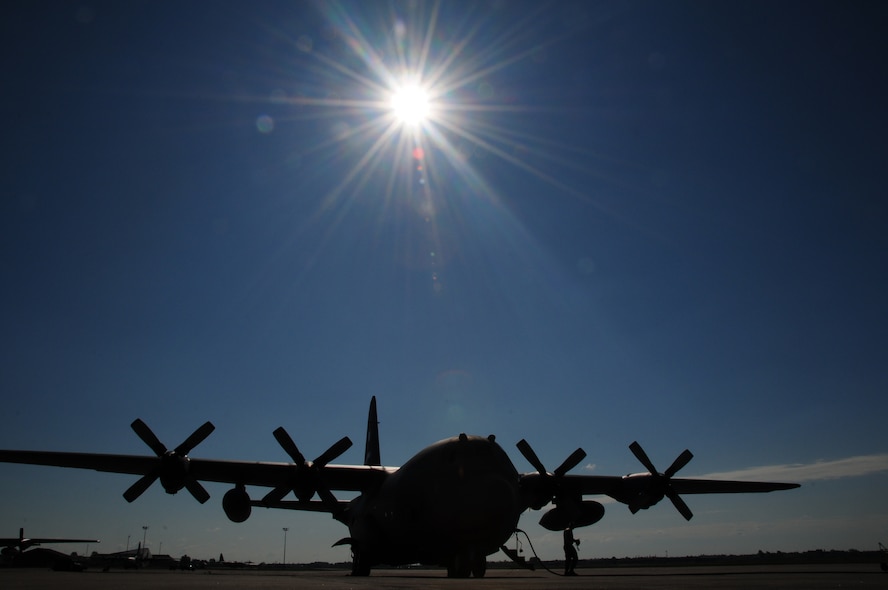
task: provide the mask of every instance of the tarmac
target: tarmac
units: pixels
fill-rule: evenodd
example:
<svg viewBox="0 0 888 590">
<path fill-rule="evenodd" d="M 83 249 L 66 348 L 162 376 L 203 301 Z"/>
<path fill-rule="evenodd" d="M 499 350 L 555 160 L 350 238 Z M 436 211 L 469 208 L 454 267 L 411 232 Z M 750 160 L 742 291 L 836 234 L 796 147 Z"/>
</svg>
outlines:
<svg viewBox="0 0 888 590">
<path fill-rule="evenodd" d="M 373 571 L 369 577 L 353 578 L 342 570 L 305 572 L 213 571 L 114 571 L 57 572 L 41 569 L 0 569 L 0 588 L 11 590 L 56 589 L 75 590 L 130 589 L 134 590 L 177 589 L 187 590 L 240 588 L 293 590 L 323 588 L 332 590 L 371 588 L 376 590 L 399 589 L 512 589 L 519 590 L 565 588 L 606 589 L 784 589 L 814 590 L 851 587 L 863 589 L 888 587 L 888 573 L 883 573 L 877 563 L 862 564 L 771 566 L 724 566 L 578 569 L 576 577 L 562 577 L 543 571 L 491 569 L 483 579 L 448 579 L 444 570 L 381 569 Z"/>
</svg>

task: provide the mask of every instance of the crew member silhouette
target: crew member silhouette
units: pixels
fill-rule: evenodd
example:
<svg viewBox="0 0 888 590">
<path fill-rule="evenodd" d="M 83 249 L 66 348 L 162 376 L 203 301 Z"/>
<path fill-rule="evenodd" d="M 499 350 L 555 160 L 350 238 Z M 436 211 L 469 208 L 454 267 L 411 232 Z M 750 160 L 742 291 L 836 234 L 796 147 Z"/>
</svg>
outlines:
<svg viewBox="0 0 888 590">
<path fill-rule="evenodd" d="M 570 524 L 564 531 L 563 535 L 564 545 L 563 545 L 565 556 L 565 576 L 576 576 L 574 569 L 578 561 L 578 555 L 576 547 L 579 545 L 580 541 L 574 538 L 573 533 L 573 524 Z"/>
</svg>

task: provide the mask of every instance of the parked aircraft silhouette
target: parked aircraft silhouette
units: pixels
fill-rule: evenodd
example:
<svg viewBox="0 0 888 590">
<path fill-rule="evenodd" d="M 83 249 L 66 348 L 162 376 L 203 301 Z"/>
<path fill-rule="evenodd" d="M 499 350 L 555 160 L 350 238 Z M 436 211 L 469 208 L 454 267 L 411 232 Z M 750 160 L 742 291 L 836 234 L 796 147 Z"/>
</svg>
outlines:
<svg viewBox="0 0 888 590">
<path fill-rule="evenodd" d="M 81 559 L 75 556 L 76 554 L 67 555 L 55 550 L 37 546 L 43 543 L 98 543 L 99 539 L 62 539 L 46 537 L 25 537 L 25 529 L 19 528 L 19 537 L 0 538 L 0 565 L 7 567 L 50 567 L 55 570 L 64 571 L 82 571 L 85 567 Z"/>
<path fill-rule="evenodd" d="M 94 539 L 81 539 L 59 538 L 29 538 L 24 536 L 24 529 L 20 527 L 19 537 L 5 538 L 0 538 L 0 547 L 13 549 L 20 553 L 31 547 L 46 543 L 98 543 L 101 541 Z"/>
<path fill-rule="evenodd" d="M 606 495 L 625 504 L 633 514 L 668 498 L 685 519 L 693 517 L 681 494 L 766 492 L 796 488 L 799 484 L 675 478 L 676 474 L 694 455 L 685 449 L 665 472 L 659 472 L 637 441 L 628 447 L 648 472 L 624 476 L 568 475 L 587 454 L 579 447 L 553 471 L 548 471 L 525 439 L 517 443 L 518 450 L 536 471 L 520 474 L 493 435 L 486 437 L 463 434 L 431 444 L 398 468 L 381 466 L 376 401 L 373 396 L 369 408 L 364 465 L 338 465 L 330 464 L 353 444 L 345 436 L 312 461 L 308 461 L 282 426 L 272 433 L 293 463 L 194 459 L 188 454 L 215 429 L 208 421 L 174 449 L 168 450 L 141 419 L 132 423 L 133 430 L 155 453 L 151 456 L 12 450 L 0 450 L 0 461 L 88 469 L 142 476 L 122 494 L 131 503 L 157 480 L 170 495 L 186 488 L 201 504 L 210 498 L 200 481 L 233 483 L 221 502 L 228 518 L 235 522 L 247 521 L 253 507 L 261 507 L 326 512 L 347 526 L 350 534 L 333 545 L 350 545 L 353 553 L 353 575 L 367 576 L 374 565 L 403 565 L 415 563 L 446 566 L 449 577 L 485 576 L 487 555 L 497 552 L 514 532 L 523 511 L 553 505 L 541 518 L 540 525 L 554 531 L 591 525 L 604 517 L 604 505 L 583 496 Z M 245 486 L 272 488 L 260 499 L 252 499 Z M 359 492 L 353 500 L 339 501 L 333 491 Z"/>
</svg>

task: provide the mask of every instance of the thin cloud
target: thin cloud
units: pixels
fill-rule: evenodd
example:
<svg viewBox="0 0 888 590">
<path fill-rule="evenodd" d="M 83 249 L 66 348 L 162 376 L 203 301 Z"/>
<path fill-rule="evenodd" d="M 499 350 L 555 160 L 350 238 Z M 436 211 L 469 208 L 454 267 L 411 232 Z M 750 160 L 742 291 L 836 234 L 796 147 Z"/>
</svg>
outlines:
<svg viewBox="0 0 888 590">
<path fill-rule="evenodd" d="M 888 471 L 888 453 L 857 456 L 831 461 L 819 461 L 809 464 L 790 464 L 754 467 L 735 471 L 711 473 L 700 477 L 717 479 L 761 481 L 779 480 L 790 481 L 798 483 L 856 477 Z"/>
</svg>

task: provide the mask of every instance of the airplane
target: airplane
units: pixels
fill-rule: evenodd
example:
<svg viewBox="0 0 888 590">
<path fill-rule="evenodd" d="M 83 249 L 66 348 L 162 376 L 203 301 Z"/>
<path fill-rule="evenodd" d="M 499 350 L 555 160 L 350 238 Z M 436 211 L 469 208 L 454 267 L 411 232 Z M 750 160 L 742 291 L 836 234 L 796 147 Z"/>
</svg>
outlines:
<svg viewBox="0 0 888 590">
<path fill-rule="evenodd" d="M 484 577 L 487 557 L 501 549 L 516 530 L 521 513 L 554 504 L 540 519 L 541 526 L 553 531 L 592 525 L 604 517 L 604 505 L 584 496 L 604 494 L 625 505 L 634 514 L 667 498 L 687 521 L 694 515 L 682 498 L 682 494 L 767 492 L 797 488 L 800 484 L 679 478 L 674 477 L 694 456 L 685 449 L 664 472 L 659 472 L 637 441 L 628 448 L 648 471 L 621 476 L 567 474 L 587 456 L 579 447 L 550 473 L 525 439 L 518 441 L 517 448 L 535 471 L 520 474 L 494 436 L 460 435 L 434 443 L 417 453 L 399 468 L 381 466 L 376 400 L 373 396 L 370 403 L 363 465 L 338 465 L 330 463 L 353 445 L 345 436 L 309 462 L 282 426 L 272 434 L 293 462 L 263 462 L 190 458 L 189 453 L 216 428 L 208 421 L 170 451 L 140 418 L 130 426 L 155 454 L 150 456 L 17 450 L 0 450 L 0 462 L 44 465 L 140 475 L 122 495 L 131 503 L 158 480 L 169 495 L 185 489 L 202 504 L 211 497 L 200 481 L 233 484 L 221 499 L 224 512 L 232 522 L 245 522 L 255 507 L 325 512 L 348 527 L 349 535 L 333 544 L 352 546 L 352 576 L 368 576 L 373 566 L 421 564 L 447 567 L 448 578 Z M 246 486 L 272 488 L 260 499 L 253 499 Z M 333 491 L 358 493 L 352 500 L 338 500 Z"/>
<path fill-rule="evenodd" d="M 73 555 L 67 555 L 54 550 L 36 547 L 44 543 L 52 544 L 59 543 L 100 543 L 95 539 L 43 538 L 29 538 L 24 536 L 24 529 L 20 528 L 18 537 L 0 538 L 0 564 L 5 566 L 24 567 L 51 567 L 56 570 L 63 571 L 82 571 L 85 567 L 81 560 Z"/>
<path fill-rule="evenodd" d="M 1 554 L 8 555 L 15 553 L 20 554 L 31 547 L 46 543 L 98 543 L 101 541 L 94 539 L 80 539 L 58 538 L 28 538 L 24 536 L 24 529 L 20 527 L 19 537 L 4 538 L 0 538 L 0 545 L 3 549 Z"/>
</svg>

